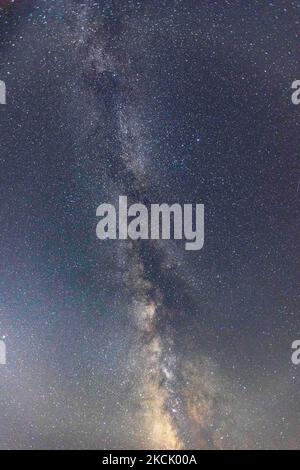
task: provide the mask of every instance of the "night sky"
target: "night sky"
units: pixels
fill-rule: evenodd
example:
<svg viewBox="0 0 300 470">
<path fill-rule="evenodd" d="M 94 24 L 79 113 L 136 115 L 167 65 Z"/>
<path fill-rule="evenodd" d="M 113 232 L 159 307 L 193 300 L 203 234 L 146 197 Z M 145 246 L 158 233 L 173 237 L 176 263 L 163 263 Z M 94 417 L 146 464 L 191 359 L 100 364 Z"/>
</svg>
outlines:
<svg viewBox="0 0 300 470">
<path fill-rule="evenodd" d="M 7 85 L 7 104 L 0 107 L 0 338 L 6 336 L 7 366 L 0 365 L 0 449 L 233 449 L 300 448 L 300 368 L 291 363 L 291 343 L 300 337 L 299 298 L 299 196 L 299 158 L 300 108 L 291 103 L 291 83 L 300 77 L 299 59 L 300 1 L 99 0 L 0 1 L 0 77 Z M 99 240 L 96 236 L 96 209 L 101 202 L 116 203 L 120 195 L 127 195 L 131 202 L 158 203 L 200 203 L 205 205 L 205 244 L 201 251 L 185 251 L 183 241 L 141 241 Z"/>
</svg>

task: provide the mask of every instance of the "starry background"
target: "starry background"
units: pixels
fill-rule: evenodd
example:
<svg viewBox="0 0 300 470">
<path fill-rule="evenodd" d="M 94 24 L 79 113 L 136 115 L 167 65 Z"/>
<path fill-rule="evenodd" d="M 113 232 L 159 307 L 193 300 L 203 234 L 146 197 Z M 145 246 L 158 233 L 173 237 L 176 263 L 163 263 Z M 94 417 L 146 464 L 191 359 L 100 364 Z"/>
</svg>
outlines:
<svg viewBox="0 0 300 470">
<path fill-rule="evenodd" d="M 30 0 L 0 1 L 0 79 L 7 83 L 7 105 L 0 108 L 0 337 L 5 336 L 8 365 L 0 367 L 0 449 L 58 449 L 69 448 L 128 449 L 173 449 L 300 448 L 300 370 L 291 363 L 291 342 L 299 338 L 299 109 L 291 103 L 291 83 L 299 78 L 299 1 L 196 1 Z M 186 252 L 181 241 L 99 241 L 96 237 L 96 207 L 103 202 L 115 203 L 121 193 L 134 203 L 204 203 L 206 212 L 205 243 L 201 252 Z"/>
</svg>

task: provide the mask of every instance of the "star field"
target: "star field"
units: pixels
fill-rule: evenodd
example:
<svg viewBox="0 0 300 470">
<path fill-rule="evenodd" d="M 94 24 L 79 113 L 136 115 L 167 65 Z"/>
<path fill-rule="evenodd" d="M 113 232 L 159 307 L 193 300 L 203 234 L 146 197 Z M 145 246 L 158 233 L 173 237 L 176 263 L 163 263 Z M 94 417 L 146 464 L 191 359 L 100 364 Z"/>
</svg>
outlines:
<svg viewBox="0 0 300 470">
<path fill-rule="evenodd" d="M 241 449 L 299 448 L 300 416 L 299 400 L 300 370 L 291 363 L 291 343 L 299 337 L 299 139 L 300 109 L 291 103 L 291 83 L 299 77 L 299 37 L 300 3 L 295 1 L 250 2 L 178 0 L 166 1 L 61 0 L 0 1 L 0 78 L 7 86 L 7 105 L 0 105 L 0 338 L 5 335 L 7 366 L 0 366 L 0 449 Z M 96 236 L 96 207 L 104 202 L 115 203 L 123 193 L 132 203 L 201 203 L 205 205 L 205 242 L 202 251 L 187 252 L 179 241 L 99 241 Z"/>
</svg>

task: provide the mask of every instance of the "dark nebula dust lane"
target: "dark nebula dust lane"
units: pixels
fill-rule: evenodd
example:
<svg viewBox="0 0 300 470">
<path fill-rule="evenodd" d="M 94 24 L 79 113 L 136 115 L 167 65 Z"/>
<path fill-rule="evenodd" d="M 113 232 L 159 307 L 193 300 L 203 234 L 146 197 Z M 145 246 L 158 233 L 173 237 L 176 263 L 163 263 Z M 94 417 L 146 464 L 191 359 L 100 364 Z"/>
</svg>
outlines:
<svg viewBox="0 0 300 470">
<path fill-rule="evenodd" d="M 6 366 L 0 366 L 0 449 L 27 449 L 235 449 L 298 448 L 300 427 L 299 400 L 299 370 L 291 362 L 291 344 L 299 335 L 299 215 L 298 166 L 299 112 L 291 102 L 291 83 L 298 78 L 299 5 L 294 1 L 250 2 L 181 1 L 30 0 L 0 3 L 0 77 L 7 85 L 7 104 L 0 107 L 0 338 L 4 335 L 8 358 Z M 97 240 L 96 234 L 96 207 L 105 202 L 117 205 L 119 195 L 127 195 L 129 203 L 205 204 L 205 242 L 202 251 L 185 251 L 182 241 Z"/>
</svg>

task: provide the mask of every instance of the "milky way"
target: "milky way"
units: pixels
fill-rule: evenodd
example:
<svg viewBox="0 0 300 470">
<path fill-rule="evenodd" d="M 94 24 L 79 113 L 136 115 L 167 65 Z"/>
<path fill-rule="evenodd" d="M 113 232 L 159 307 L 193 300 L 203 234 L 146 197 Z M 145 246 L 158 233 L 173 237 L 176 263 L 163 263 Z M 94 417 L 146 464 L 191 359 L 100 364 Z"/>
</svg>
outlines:
<svg viewBox="0 0 300 470">
<path fill-rule="evenodd" d="M 200 449 L 299 448 L 299 371 L 291 362 L 291 345 L 299 333 L 299 299 L 297 283 L 299 276 L 299 197 L 297 186 L 298 113 L 290 98 L 290 87 L 299 70 L 297 52 L 299 9 L 295 2 L 245 2 L 151 1 L 42 1 L 7 4 L 0 11 L 1 44 L 0 79 L 7 83 L 7 105 L 1 107 L 1 198 L 0 337 L 5 334 L 8 358 L 7 366 L 0 366 L 0 448 Z M 96 207 L 103 202 L 116 204 L 121 194 L 128 196 L 129 203 L 204 203 L 206 212 L 205 241 L 202 251 L 186 252 L 181 241 L 99 241 L 96 236 Z"/>
</svg>

